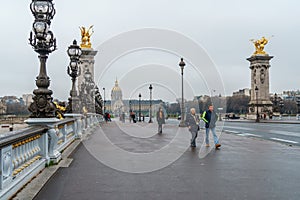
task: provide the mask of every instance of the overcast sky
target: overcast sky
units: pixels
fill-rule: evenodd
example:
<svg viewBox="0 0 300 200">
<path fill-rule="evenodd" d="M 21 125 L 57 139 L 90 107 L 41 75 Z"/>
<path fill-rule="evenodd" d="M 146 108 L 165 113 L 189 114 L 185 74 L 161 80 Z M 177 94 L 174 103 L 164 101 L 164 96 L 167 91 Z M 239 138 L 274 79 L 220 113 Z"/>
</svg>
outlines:
<svg viewBox="0 0 300 200">
<path fill-rule="evenodd" d="M 48 74 L 51 80 L 51 89 L 55 92 L 53 96 L 63 100 L 67 99 L 71 85 L 70 77 L 65 73 L 69 60 L 66 51 L 73 39 L 80 40 L 79 26 L 88 26 L 93 24 L 95 33 L 92 37 L 93 48 L 97 49 L 99 55 L 103 53 L 99 47 L 114 36 L 137 29 L 152 28 L 171 30 L 187 37 L 199 44 L 208 55 L 217 68 L 224 83 L 225 92 L 220 90 L 215 92 L 230 95 L 239 88 L 250 88 L 250 74 L 249 63 L 246 59 L 254 52 L 254 46 L 248 39 L 257 39 L 263 36 L 269 37 L 274 34 L 265 49 L 267 53 L 275 57 L 271 60 L 270 79 L 270 91 L 279 93 L 285 90 L 294 90 L 299 88 L 300 82 L 299 78 L 300 70 L 299 66 L 300 28 L 300 2 L 296 0 L 270 0 L 266 1 L 256 0 L 249 1 L 233 0 L 192 0 L 186 1 L 170 0 L 65 0 L 60 1 L 55 0 L 56 14 L 50 27 L 57 39 L 58 50 L 50 54 L 47 64 Z M 29 8 L 30 0 L 20 1 L 2 1 L 0 9 L 1 43 L 0 53 L 1 57 L 0 96 L 9 95 L 15 95 L 20 96 L 24 93 L 31 93 L 35 87 L 35 78 L 38 74 L 39 64 L 37 55 L 28 44 L 28 37 L 34 20 Z M 98 82 L 100 88 L 104 87 L 110 90 L 113 86 L 115 77 L 124 78 L 122 89 L 125 98 L 136 96 L 135 92 L 147 92 L 147 84 L 152 82 L 151 78 L 146 80 L 144 86 L 141 82 L 133 88 L 124 74 L 129 72 L 117 70 L 121 65 L 128 66 L 148 64 L 151 57 L 161 57 L 162 63 L 156 60 L 152 63 L 174 66 L 173 72 L 169 74 L 163 70 L 162 74 L 166 77 L 177 77 L 173 81 L 180 81 L 180 71 L 178 65 L 179 59 L 174 55 L 168 55 L 164 53 L 152 52 L 143 52 L 143 56 L 131 55 L 132 60 L 140 59 L 139 63 L 131 63 L 129 57 L 122 62 L 115 62 L 120 65 L 110 69 L 110 76 L 95 77 Z M 162 88 L 163 83 L 156 82 L 161 89 L 155 98 L 168 94 L 170 98 L 180 96 L 180 82 L 176 85 L 177 89 L 164 93 Z M 202 87 L 203 80 L 199 80 L 199 86 L 192 82 L 190 87 L 193 94 L 208 93 L 214 86 L 204 90 L 198 90 L 194 87 Z M 147 78 L 141 70 L 137 70 L 138 78 Z M 95 64 L 95 72 L 97 76 L 101 73 Z M 100 57 L 96 56 L 96 63 L 100 63 Z M 187 68 L 189 63 L 193 60 L 187 60 Z"/>
</svg>

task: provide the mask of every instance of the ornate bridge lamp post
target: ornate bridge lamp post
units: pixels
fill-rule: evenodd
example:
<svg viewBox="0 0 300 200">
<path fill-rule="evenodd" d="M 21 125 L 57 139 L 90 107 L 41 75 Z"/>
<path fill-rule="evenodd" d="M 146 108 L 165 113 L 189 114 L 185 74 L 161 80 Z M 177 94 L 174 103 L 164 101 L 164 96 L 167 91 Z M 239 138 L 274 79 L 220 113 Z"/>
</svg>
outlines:
<svg viewBox="0 0 300 200">
<path fill-rule="evenodd" d="M 279 101 L 280 113 L 281 116 L 283 113 L 283 111 L 284 103 L 282 99 Z"/>
<path fill-rule="evenodd" d="M 149 123 L 153 123 L 152 120 L 152 90 L 153 88 L 151 83 L 149 87 L 150 93 L 150 106 L 149 119 L 150 117 L 149 122 Z"/>
<path fill-rule="evenodd" d="M 181 58 L 181 60 L 179 64 L 180 68 L 181 68 L 182 84 L 181 83 L 182 89 L 182 94 L 181 109 L 181 121 L 179 125 L 179 127 L 186 127 L 185 123 L 185 119 L 184 114 L 185 114 L 184 101 L 184 90 L 183 79 L 184 81 L 183 76 L 183 72 L 185 64 L 185 61 L 184 63 L 183 58 Z"/>
<path fill-rule="evenodd" d="M 48 54 L 56 50 L 56 40 L 54 37 L 53 33 L 49 30 L 51 22 L 55 14 L 55 10 L 53 5 L 52 0 L 32 0 L 30 7 L 32 13 L 35 18 L 33 25 L 33 30 L 30 34 L 29 42 L 35 51 L 39 54 L 40 64 L 40 70 L 36 80 L 36 85 L 38 88 L 33 91 L 34 95 L 33 99 L 33 103 L 29 106 L 29 110 L 31 113 L 31 118 L 50 118 L 55 117 L 55 107 L 52 101 L 52 91 L 48 89 L 50 84 L 50 80 L 47 75 L 46 68 L 46 61 L 48 57 Z"/>
<path fill-rule="evenodd" d="M 103 104 L 103 115 L 105 115 L 105 109 L 106 111 L 105 102 L 106 104 L 105 95 L 105 88 L 103 86 L 103 93 L 104 97 Z"/>
<path fill-rule="evenodd" d="M 274 106 L 273 111 L 276 112 L 278 111 L 278 97 L 277 93 L 275 93 L 274 98 Z"/>
<path fill-rule="evenodd" d="M 139 122 L 141 122 L 141 95 L 139 92 Z"/>
<path fill-rule="evenodd" d="M 132 103 L 130 99 L 129 101 L 129 111 L 131 114 L 132 110 Z"/>
<path fill-rule="evenodd" d="M 68 105 L 67 112 L 70 113 L 79 113 L 80 111 L 79 99 L 78 96 L 76 88 L 76 78 L 81 75 L 80 67 L 79 69 L 78 67 L 79 57 L 80 57 L 82 53 L 81 48 L 77 45 L 77 41 L 75 40 L 74 40 L 72 45 L 68 47 L 67 53 L 70 58 L 70 63 L 67 69 L 67 72 L 70 77 L 71 77 L 72 81 L 72 88 L 70 92 L 69 104 Z"/>
</svg>

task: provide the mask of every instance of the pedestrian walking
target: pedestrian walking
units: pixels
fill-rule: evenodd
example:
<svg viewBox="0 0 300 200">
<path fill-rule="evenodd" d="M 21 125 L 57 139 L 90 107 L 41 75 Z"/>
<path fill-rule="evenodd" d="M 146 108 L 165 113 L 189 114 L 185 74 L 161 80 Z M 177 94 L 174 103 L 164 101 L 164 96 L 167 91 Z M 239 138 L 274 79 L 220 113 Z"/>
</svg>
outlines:
<svg viewBox="0 0 300 200">
<path fill-rule="evenodd" d="M 191 108 L 189 113 L 186 118 L 186 121 L 185 121 L 188 128 L 191 133 L 192 136 L 191 141 L 191 147 L 196 147 L 196 139 L 198 135 L 198 132 L 200 128 L 199 127 L 199 123 L 200 121 L 199 116 L 196 115 L 196 113 L 195 108 Z"/>
<path fill-rule="evenodd" d="M 135 123 L 136 123 L 135 117 L 135 113 L 132 111 L 131 110 L 130 116 L 134 124 Z"/>
<path fill-rule="evenodd" d="M 104 114 L 104 118 L 106 123 L 108 122 L 108 113 L 106 111 Z"/>
<path fill-rule="evenodd" d="M 145 117 L 142 113 L 142 121 L 144 122 L 145 121 Z"/>
<path fill-rule="evenodd" d="M 158 124 L 158 134 L 162 134 L 162 124 L 165 124 L 165 118 L 164 113 L 162 109 L 163 108 L 159 108 L 159 110 L 156 115 L 156 119 Z"/>
<path fill-rule="evenodd" d="M 129 123 L 131 123 L 132 119 L 132 111 L 130 109 L 129 114 Z"/>
<path fill-rule="evenodd" d="M 206 147 L 209 147 L 209 132 L 211 131 L 213 135 L 215 147 L 218 148 L 222 145 L 220 144 L 217 136 L 216 133 L 215 129 L 217 120 L 218 120 L 218 115 L 215 113 L 213 105 L 210 105 L 207 111 L 204 111 L 202 115 L 202 118 L 205 123 L 206 133 L 205 143 L 206 141 Z"/>
</svg>

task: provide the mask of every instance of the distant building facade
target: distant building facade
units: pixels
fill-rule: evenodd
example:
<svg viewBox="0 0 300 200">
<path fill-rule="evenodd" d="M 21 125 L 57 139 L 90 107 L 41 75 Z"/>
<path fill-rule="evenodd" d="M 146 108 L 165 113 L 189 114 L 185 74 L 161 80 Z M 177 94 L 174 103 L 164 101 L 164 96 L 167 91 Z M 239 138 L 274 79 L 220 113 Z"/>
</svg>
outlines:
<svg viewBox="0 0 300 200">
<path fill-rule="evenodd" d="M 111 113 L 116 116 L 118 116 L 124 112 L 124 113 L 128 115 L 130 111 L 130 110 L 138 114 L 139 110 L 139 102 L 141 106 L 141 111 L 145 116 L 149 115 L 150 107 L 150 100 L 141 100 L 140 103 L 138 99 L 127 99 L 123 100 L 123 95 L 122 90 L 117 79 L 116 78 L 115 84 L 111 91 L 111 100 L 106 100 L 105 103 L 106 111 Z M 164 107 L 165 105 L 163 101 L 161 100 L 152 100 L 152 109 L 153 113 L 160 107 Z"/>
<path fill-rule="evenodd" d="M 250 92 L 251 90 L 247 88 L 243 89 L 241 89 L 235 92 L 234 91 L 232 96 L 249 96 L 252 94 Z"/>
<path fill-rule="evenodd" d="M 300 114 L 300 90 L 295 90 L 297 91 L 283 91 L 282 98 L 285 100 L 295 101 L 297 105 L 297 109 L 298 107 L 297 113 Z"/>
<path fill-rule="evenodd" d="M 24 102 L 24 105 L 28 107 L 33 101 L 33 94 L 24 94 L 23 93 L 22 98 Z"/>
<path fill-rule="evenodd" d="M 7 108 L 6 104 L 3 99 L 4 98 L 0 98 L 0 115 L 2 115 L 6 114 L 7 110 Z"/>
<path fill-rule="evenodd" d="M 127 114 L 129 114 L 130 110 L 138 114 L 139 110 L 139 100 L 137 99 L 130 99 L 132 100 L 125 99 L 127 100 L 122 100 L 122 109 L 116 110 L 115 108 L 117 107 L 112 107 L 113 104 L 111 100 L 106 100 L 106 111 L 112 113 L 117 116 L 121 113 L 118 112 L 123 112 Z M 149 114 L 150 108 L 150 100 L 141 100 L 140 105 L 141 103 L 141 112 L 145 115 L 147 116 Z M 152 100 L 152 113 L 154 113 L 159 110 L 157 109 L 160 107 L 165 107 L 165 103 L 161 100 Z"/>
<path fill-rule="evenodd" d="M 26 104 L 25 106 L 25 102 L 22 97 L 19 98 L 15 96 L 5 96 L 0 98 L 0 115 L 13 114 L 28 114 L 28 110 Z"/>
</svg>

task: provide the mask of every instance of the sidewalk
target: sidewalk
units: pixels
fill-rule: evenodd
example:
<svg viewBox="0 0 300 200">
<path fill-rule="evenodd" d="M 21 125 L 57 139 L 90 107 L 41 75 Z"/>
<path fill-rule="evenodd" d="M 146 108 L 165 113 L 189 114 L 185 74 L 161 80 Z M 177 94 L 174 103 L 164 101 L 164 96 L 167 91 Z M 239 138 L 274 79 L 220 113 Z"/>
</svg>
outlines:
<svg viewBox="0 0 300 200">
<path fill-rule="evenodd" d="M 299 199 L 300 161 L 300 149 L 296 147 L 290 147 L 272 142 L 226 134 L 221 135 L 222 150 L 212 150 L 205 158 L 199 159 L 199 151 L 202 151 L 203 130 L 199 135 L 197 142 L 198 147 L 194 150 L 188 148 L 179 159 L 162 169 L 146 173 L 127 173 L 113 169 L 105 165 L 92 155 L 87 144 L 92 144 L 97 141 L 101 131 L 109 133 L 109 139 L 120 148 L 137 153 L 143 151 L 148 152 L 153 148 L 160 148 L 172 140 L 172 130 L 177 128 L 170 126 L 165 128 L 166 133 L 160 136 L 154 135 L 148 138 L 137 138 L 123 133 L 114 121 L 104 125 L 102 130 L 96 130 L 85 143 L 80 144 L 70 157 L 74 160 L 68 168 L 60 168 L 46 184 L 35 199 L 39 200 L 48 199 L 54 200 L 62 199 L 66 200 L 101 199 L 109 200 L 114 199 L 144 200 L 151 199 L 207 199 L 211 200 L 228 199 L 256 199 L 260 200 L 267 199 Z M 99 144 L 96 148 L 102 151 L 107 151 L 106 147 Z M 171 154 L 160 155 L 167 159 Z M 190 140 L 190 135 L 188 134 L 185 141 Z M 132 162 L 133 168 L 136 163 Z"/>
</svg>

